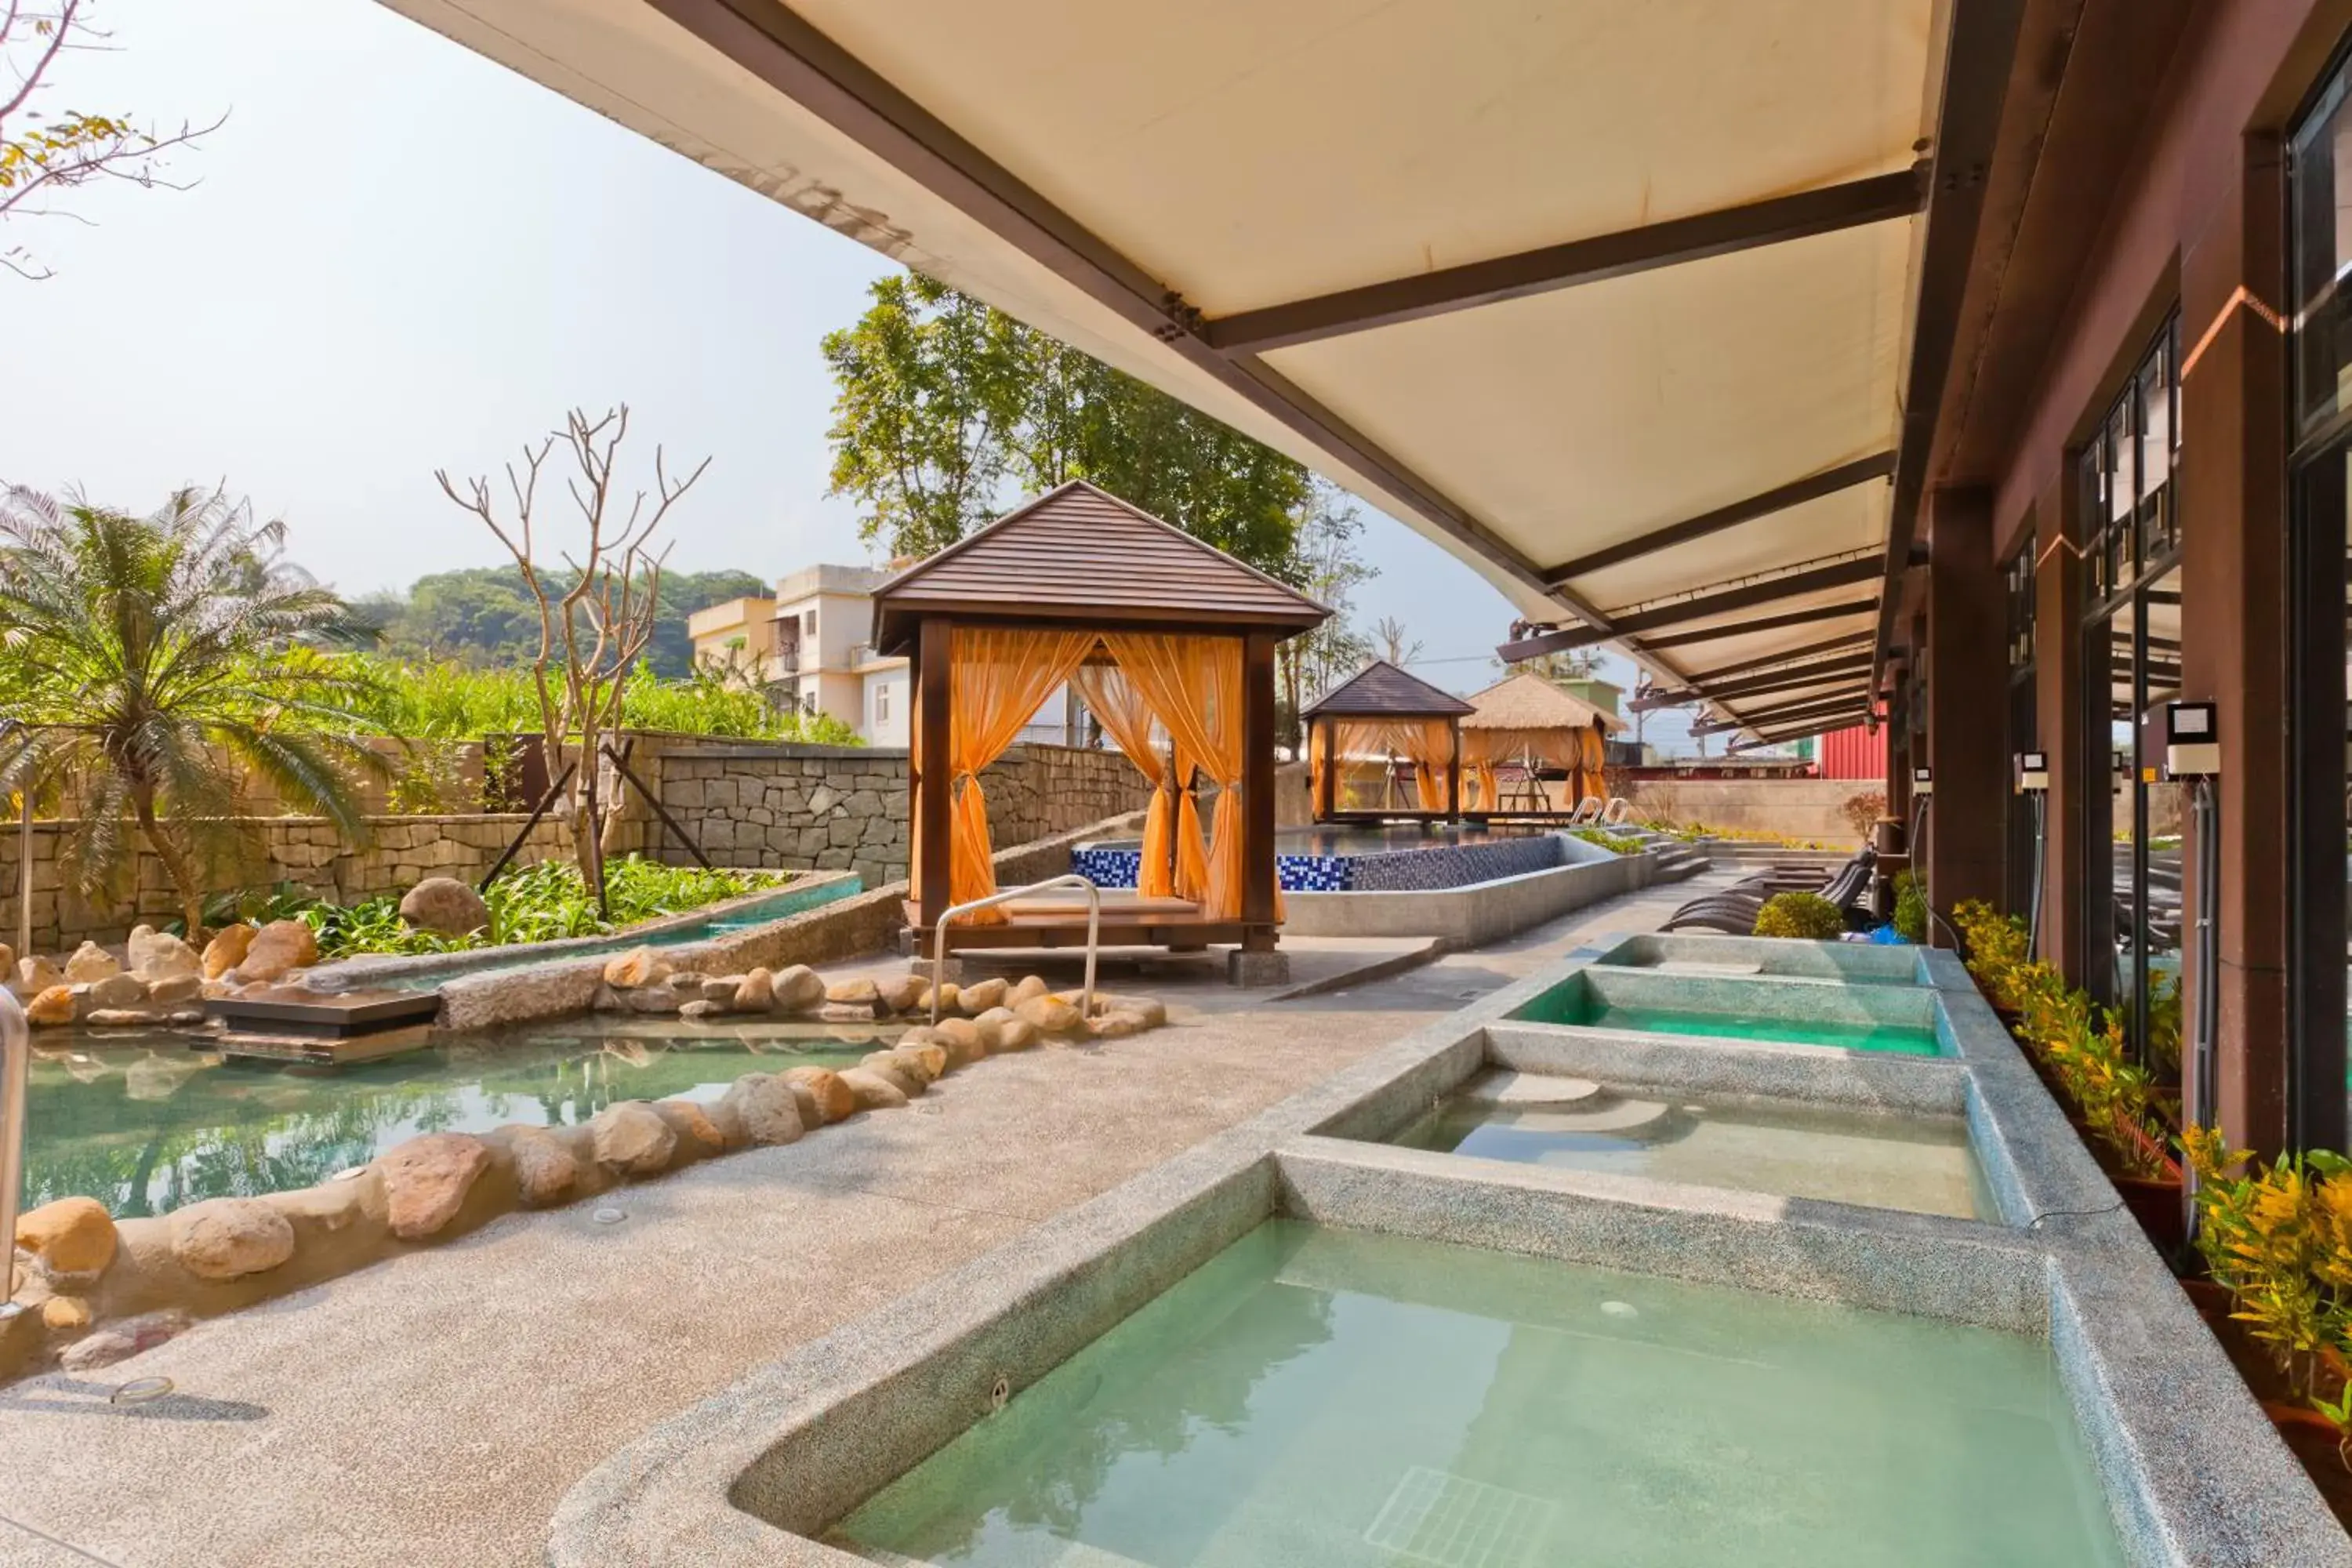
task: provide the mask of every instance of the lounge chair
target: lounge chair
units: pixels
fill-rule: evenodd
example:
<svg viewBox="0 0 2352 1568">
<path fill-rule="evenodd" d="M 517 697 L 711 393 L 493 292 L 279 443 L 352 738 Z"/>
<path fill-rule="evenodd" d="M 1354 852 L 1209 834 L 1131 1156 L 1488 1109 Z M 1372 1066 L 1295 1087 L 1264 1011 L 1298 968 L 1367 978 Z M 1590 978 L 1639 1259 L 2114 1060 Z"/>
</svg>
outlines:
<svg viewBox="0 0 2352 1568">
<path fill-rule="evenodd" d="M 1865 907 L 1874 875 L 1876 854 L 1867 847 L 1843 866 L 1823 879 L 1817 870 L 1804 881 L 1791 884 L 1789 868 L 1777 868 L 1699 898 L 1681 907 L 1660 929 L 1664 931 L 1698 930 L 1733 935 L 1750 935 L 1766 901 L 1783 891 L 1813 891 L 1839 907 L 1850 930 L 1867 930 L 1875 919 Z"/>
</svg>

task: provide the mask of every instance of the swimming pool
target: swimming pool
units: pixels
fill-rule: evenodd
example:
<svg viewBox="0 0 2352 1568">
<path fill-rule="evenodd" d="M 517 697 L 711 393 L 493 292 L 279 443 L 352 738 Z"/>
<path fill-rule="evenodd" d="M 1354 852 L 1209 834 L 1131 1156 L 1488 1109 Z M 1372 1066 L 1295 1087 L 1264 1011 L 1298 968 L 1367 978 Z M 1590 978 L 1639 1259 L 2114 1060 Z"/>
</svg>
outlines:
<svg viewBox="0 0 2352 1568">
<path fill-rule="evenodd" d="M 310 1186 L 423 1131 L 486 1131 L 509 1123 L 579 1124 L 615 1100 L 683 1099 L 713 1103 L 740 1074 L 804 1065 L 847 1067 L 903 1032 L 903 1024 L 834 1025 L 764 1020 L 695 1027 L 670 1018 L 603 1016 L 463 1035 L 396 1058 L 329 1068 L 266 1063 L 190 1048 L 186 1034 L 119 1037 L 37 1054 L 30 1070 L 26 1154 L 26 1206 L 76 1194 L 100 1198 L 117 1217 L 158 1214 L 212 1196 L 250 1195 Z"/>
<path fill-rule="evenodd" d="M 1402 1563 L 1521 1568 L 1583 1563 L 1649 1568 L 1709 1563 L 2112 1568 L 2125 1560 L 2046 1342 L 1981 1328 L 1276 1218 L 1265 1222 L 876 1495 L 838 1525 L 836 1542 L 880 1559 L 960 1568 L 1393 1568 Z"/>
<path fill-rule="evenodd" d="M 1518 1021 L 1622 1031 L 1759 1041 L 1918 1056 L 1945 1054 L 1933 989 L 1884 984 L 1825 984 L 1798 980 L 1691 976 L 1594 964 L 1575 971 L 1508 1015 Z"/>
<path fill-rule="evenodd" d="M 1426 891 L 1463 886 L 1552 868 L 1574 858 L 1562 836 L 1532 828 L 1399 825 L 1290 827 L 1276 834 L 1276 871 L 1281 888 L 1295 892 Z M 1137 887 L 1141 852 L 1138 839 L 1113 839 L 1083 843 L 1072 852 L 1072 869 L 1106 888 Z M 1607 858 L 1607 851 L 1578 842 L 1576 850 Z"/>
</svg>

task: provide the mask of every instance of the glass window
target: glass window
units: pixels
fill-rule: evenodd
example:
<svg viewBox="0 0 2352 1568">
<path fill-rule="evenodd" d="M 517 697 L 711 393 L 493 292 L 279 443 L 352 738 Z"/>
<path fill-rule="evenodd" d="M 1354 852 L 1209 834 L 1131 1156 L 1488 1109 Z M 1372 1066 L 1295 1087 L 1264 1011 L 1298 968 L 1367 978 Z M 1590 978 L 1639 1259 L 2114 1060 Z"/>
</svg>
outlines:
<svg viewBox="0 0 2352 1568">
<path fill-rule="evenodd" d="M 2352 387 L 2352 314 L 2346 310 L 2346 283 L 2352 271 L 2352 193 L 2338 177 L 2352 139 L 2352 114 L 2347 114 L 2344 74 L 2340 72 L 2291 141 L 2289 154 L 2292 205 L 2292 288 L 2297 411 L 2305 432 L 2346 408 Z"/>
</svg>

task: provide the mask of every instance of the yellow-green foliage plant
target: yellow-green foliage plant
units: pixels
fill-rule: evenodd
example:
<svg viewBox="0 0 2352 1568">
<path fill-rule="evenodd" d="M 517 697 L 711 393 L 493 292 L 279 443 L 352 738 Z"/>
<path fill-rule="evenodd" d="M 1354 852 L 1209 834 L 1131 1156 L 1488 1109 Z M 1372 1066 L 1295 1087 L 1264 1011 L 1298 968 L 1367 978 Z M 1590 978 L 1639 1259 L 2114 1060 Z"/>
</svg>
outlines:
<svg viewBox="0 0 2352 1568">
<path fill-rule="evenodd" d="M 1843 914 L 1837 905 L 1817 894 L 1805 892 L 1785 892 L 1774 896 L 1762 906 L 1752 931 L 1759 937 L 1822 941 L 1833 941 L 1843 936 L 1846 929 Z"/>
<path fill-rule="evenodd" d="M 2230 1147 L 2219 1132 L 2191 1126 L 2180 1138 L 2183 1153 L 2197 1176 L 2198 1246 L 2211 1276 L 2231 1297 L 2231 1317 L 2273 1352 L 2293 1394 L 2336 1426 L 2340 1454 L 2352 1453 L 2352 1393 L 2343 1375 L 2345 1355 L 2352 1353 L 2352 1161 L 2333 1152 L 2316 1151 L 2263 1166 Z"/>
<path fill-rule="evenodd" d="M 2067 985 L 2055 967 L 2032 957 L 2027 925 L 2020 919 L 2002 915 L 1981 900 L 1965 900 L 1955 909 L 1954 921 L 1969 948 L 1969 968 L 1995 1006 L 2015 1016 L 2019 1042 L 2043 1065 L 2083 1122 L 2116 1158 L 2126 1174 L 2159 1179 L 2169 1173 L 2158 1152 L 2168 1142 L 2168 1131 L 2157 1108 L 2155 1082 L 2130 1056 L 2120 1015 L 2095 1006 L 2085 993 Z"/>
</svg>

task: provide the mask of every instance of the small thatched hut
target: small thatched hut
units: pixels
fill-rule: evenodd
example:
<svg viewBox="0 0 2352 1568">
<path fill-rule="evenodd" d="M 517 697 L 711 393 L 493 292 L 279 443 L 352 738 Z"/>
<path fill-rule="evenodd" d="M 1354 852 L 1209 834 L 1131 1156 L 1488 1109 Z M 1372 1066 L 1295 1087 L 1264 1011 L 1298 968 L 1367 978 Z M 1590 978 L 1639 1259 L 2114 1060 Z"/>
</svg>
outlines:
<svg viewBox="0 0 2352 1568">
<path fill-rule="evenodd" d="M 1603 795 L 1602 772 L 1607 735 L 1622 728 L 1622 721 L 1532 672 L 1521 670 L 1468 698 L 1472 711 L 1460 720 L 1462 763 L 1465 774 L 1465 808 L 1487 813 L 1506 808 L 1496 769 L 1521 768 L 1530 779 L 1538 768 L 1555 768 L 1566 773 L 1566 798 L 1559 808 L 1571 811 L 1587 796 Z"/>
</svg>

